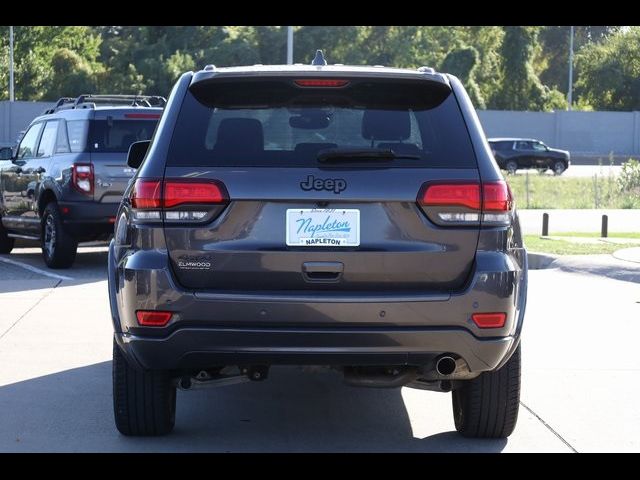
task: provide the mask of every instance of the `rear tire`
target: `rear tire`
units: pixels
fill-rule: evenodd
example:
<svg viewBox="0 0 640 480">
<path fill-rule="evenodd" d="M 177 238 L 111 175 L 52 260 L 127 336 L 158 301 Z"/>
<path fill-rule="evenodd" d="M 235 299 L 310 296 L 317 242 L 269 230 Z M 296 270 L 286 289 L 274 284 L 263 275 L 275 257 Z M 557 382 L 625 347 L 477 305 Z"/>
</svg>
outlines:
<svg viewBox="0 0 640 480">
<path fill-rule="evenodd" d="M 7 232 L 2 225 L 0 217 L 0 254 L 6 254 L 10 253 L 14 246 L 15 239 L 8 237 Z"/>
<path fill-rule="evenodd" d="M 505 164 L 505 168 L 509 174 L 515 174 L 518 168 L 518 163 L 512 159 Z"/>
<path fill-rule="evenodd" d="M 521 376 L 521 351 L 519 345 L 507 363 L 498 370 L 484 373 L 472 380 L 465 381 L 464 386 L 452 392 L 452 400 L 454 420 L 456 429 L 462 436 L 476 438 L 507 438 L 513 431 L 517 421 L 519 407 Z"/>
<path fill-rule="evenodd" d="M 55 202 L 50 202 L 46 207 L 43 214 L 41 230 L 41 245 L 43 257 L 46 264 L 49 268 L 58 269 L 63 269 L 71 267 L 75 259 L 77 248 L 77 244 L 76 240 L 65 232 L 59 211 Z"/>
<path fill-rule="evenodd" d="M 120 433 L 127 436 L 157 436 L 167 434 L 173 430 L 175 422 L 176 396 L 176 387 L 172 385 L 169 373 L 165 371 L 146 370 L 148 371 L 137 370 L 130 366 L 114 339 L 113 346 L 113 359 L 112 368 L 114 413 L 116 426 Z"/>
</svg>

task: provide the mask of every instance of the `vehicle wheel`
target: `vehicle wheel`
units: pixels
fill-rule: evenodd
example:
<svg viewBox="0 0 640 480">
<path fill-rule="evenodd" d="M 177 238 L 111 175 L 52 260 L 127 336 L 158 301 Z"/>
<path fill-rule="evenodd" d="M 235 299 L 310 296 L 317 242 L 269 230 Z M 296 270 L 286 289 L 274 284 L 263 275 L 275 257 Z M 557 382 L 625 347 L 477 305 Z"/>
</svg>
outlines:
<svg viewBox="0 0 640 480">
<path fill-rule="evenodd" d="M 520 394 L 520 378 L 521 362 L 520 345 L 505 365 L 497 371 L 483 373 L 474 379 L 465 381 L 464 386 L 452 392 L 453 413 L 456 430 L 465 437 L 482 438 L 507 438 L 513 431 L 517 422 Z"/>
<path fill-rule="evenodd" d="M 114 339 L 113 346 L 113 359 L 112 368 L 114 413 L 116 426 L 119 432 L 128 436 L 155 436 L 167 434 L 173 430 L 175 422 L 176 394 L 176 387 L 171 385 L 171 379 L 167 371 L 145 371 L 137 370 L 130 366 Z"/>
<path fill-rule="evenodd" d="M 560 161 L 556 161 L 553 166 L 553 170 L 555 175 L 560 175 L 566 170 L 566 166 L 564 162 Z"/>
<path fill-rule="evenodd" d="M 7 235 L 6 231 L 2 225 L 0 217 L 0 254 L 6 254 L 10 253 L 14 246 L 15 240 Z"/>
<path fill-rule="evenodd" d="M 518 168 L 518 165 L 516 161 L 512 160 L 510 160 L 505 164 L 505 168 L 509 174 L 515 174 Z"/>
<path fill-rule="evenodd" d="M 51 268 L 69 268 L 74 262 L 77 250 L 77 241 L 68 235 L 64 230 L 60 214 L 56 202 L 51 202 L 45 208 L 42 220 L 41 245 L 44 260 L 47 266 Z"/>
</svg>

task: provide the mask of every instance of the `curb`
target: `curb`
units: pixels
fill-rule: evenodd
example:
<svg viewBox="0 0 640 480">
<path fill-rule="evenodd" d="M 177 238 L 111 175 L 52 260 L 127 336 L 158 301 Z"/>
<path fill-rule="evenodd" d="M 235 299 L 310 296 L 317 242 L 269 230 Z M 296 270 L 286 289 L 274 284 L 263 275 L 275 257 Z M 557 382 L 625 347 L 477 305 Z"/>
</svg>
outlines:
<svg viewBox="0 0 640 480">
<path fill-rule="evenodd" d="M 613 257 L 620 260 L 636 263 L 640 263 L 640 247 L 632 247 L 630 248 L 625 248 L 617 250 L 612 254 Z"/>
<path fill-rule="evenodd" d="M 549 254 L 545 254 L 534 252 L 527 252 L 528 258 L 528 268 L 533 270 L 544 269 L 548 268 L 552 262 L 553 262 L 559 257 L 554 255 Z"/>
</svg>

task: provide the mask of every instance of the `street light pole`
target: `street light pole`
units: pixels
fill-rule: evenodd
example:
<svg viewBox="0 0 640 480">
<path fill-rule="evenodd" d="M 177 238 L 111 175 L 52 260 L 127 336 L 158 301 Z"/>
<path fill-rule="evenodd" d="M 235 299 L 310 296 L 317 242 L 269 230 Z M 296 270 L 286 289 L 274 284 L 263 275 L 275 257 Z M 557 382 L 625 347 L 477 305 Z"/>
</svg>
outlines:
<svg viewBox="0 0 640 480">
<path fill-rule="evenodd" d="M 289 65 L 293 64 L 293 26 L 288 26 L 287 29 L 287 64 Z"/>
<path fill-rule="evenodd" d="M 15 100 L 14 95 L 14 67 L 13 52 L 14 48 L 13 31 L 13 26 L 9 26 L 9 41 L 10 45 L 9 60 L 9 99 L 12 103 Z"/>
<path fill-rule="evenodd" d="M 570 26 L 570 36 L 569 59 L 569 71 L 568 92 L 567 96 L 568 106 L 567 108 L 570 112 L 572 109 L 572 97 L 573 75 L 573 52 L 574 30 L 574 26 Z"/>
</svg>

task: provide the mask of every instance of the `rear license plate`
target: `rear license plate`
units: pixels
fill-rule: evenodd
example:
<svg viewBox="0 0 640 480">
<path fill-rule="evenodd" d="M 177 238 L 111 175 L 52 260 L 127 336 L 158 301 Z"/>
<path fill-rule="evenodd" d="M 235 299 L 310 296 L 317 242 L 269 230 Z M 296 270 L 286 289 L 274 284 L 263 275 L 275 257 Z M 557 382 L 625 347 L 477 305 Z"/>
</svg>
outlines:
<svg viewBox="0 0 640 480">
<path fill-rule="evenodd" d="M 360 245 L 360 211 L 356 209 L 286 209 L 286 245 L 291 246 L 306 246 L 351 247 Z"/>
</svg>

